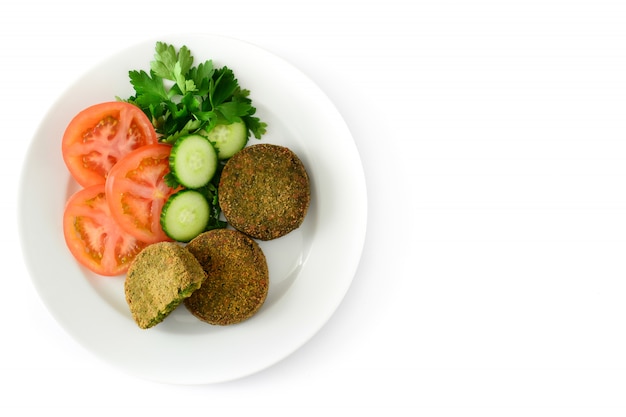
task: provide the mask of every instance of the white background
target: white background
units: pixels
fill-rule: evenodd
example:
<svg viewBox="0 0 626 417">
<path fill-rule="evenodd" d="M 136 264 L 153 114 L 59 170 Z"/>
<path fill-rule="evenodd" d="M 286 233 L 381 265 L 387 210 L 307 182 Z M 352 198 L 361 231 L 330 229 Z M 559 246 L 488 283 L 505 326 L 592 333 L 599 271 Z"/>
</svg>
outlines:
<svg viewBox="0 0 626 417">
<path fill-rule="evenodd" d="M 626 3 L 620 0 L 266 1 L 47 1 L 21 0 L 0 5 L 0 94 L 2 201 L 2 283 L 0 361 L 0 414 L 13 416 L 39 409 L 77 415 L 350 415 L 370 410 L 387 415 L 453 416 L 626 415 Z M 16 204 L 23 156 L 39 123 L 61 93 L 83 72 L 125 47 L 164 34 L 193 31 L 230 36 L 256 44 L 286 59 L 314 80 L 334 102 L 351 129 L 362 160 L 368 187 L 369 219 L 363 257 L 348 294 L 330 321 L 310 342 L 277 365 L 245 379 L 208 386 L 170 386 L 137 379 L 109 366 L 76 343 L 47 313 L 28 276 L 19 245 Z"/>
</svg>

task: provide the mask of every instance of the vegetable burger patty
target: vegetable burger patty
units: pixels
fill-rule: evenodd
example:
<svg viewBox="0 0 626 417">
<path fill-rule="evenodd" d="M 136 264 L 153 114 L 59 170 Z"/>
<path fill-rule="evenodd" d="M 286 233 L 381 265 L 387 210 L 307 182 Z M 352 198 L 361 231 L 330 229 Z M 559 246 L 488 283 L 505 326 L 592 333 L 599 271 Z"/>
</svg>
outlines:
<svg viewBox="0 0 626 417">
<path fill-rule="evenodd" d="M 237 323 L 247 319 L 254 315 L 263 304 L 267 296 L 269 285 L 269 275 L 266 259 L 259 245 L 251 238 L 238 231 L 230 229 L 215 229 L 203 233 L 189 242 L 186 247 L 198 260 L 207 274 L 207 278 L 199 289 L 184 301 L 185 306 L 194 316 L 208 323 L 218 325 L 228 325 Z"/>
<path fill-rule="evenodd" d="M 259 144 L 245 147 L 228 160 L 222 172 L 218 190 L 219 203 L 226 220 L 236 229 L 254 238 L 262 240 L 271 240 L 282 236 L 297 228 L 302 224 L 310 203 L 310 187 L 308 175 L 301 161 L 294 152 L 285 147 L 271 144 Z"/>
<path fill-rule="evenodd" d="M 124 283 L 125 297 L 134 320 L 140 328 L 147 329 L 159 323 L 187 297 L 200 287 L 206 278 L 206 274 L 197 259 L 183 247 L 173 242 L 160 242 L 146 247 L 139 253 L 130 266 Z"/>
</svg>

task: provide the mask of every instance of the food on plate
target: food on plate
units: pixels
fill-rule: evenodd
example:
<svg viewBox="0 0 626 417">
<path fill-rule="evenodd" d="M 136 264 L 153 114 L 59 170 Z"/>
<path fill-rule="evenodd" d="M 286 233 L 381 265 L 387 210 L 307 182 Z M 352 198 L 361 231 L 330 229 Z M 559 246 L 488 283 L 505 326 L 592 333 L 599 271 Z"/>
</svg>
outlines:
<svg viewBox="0 0 626 417">
<path fill-rule="evenodd" d="M 185 45 L 178 49 L 159 41 L 149 71 L 129 71 L 134 95 L 126 99 L 96 104 L 81 111 L 70 121 L 62 139 L 63 158 L 72 176 L 83 188 L 69 199 L 64 216 L 64 231 L 68 247 L 78 262 L 100 275 L 126 275 L 124 286 L 125 297 L 133 318 L 139 327 L 148 328 L 158 324 L 183 301 L 191 313 L 207 323 L 222 325 L 238 323 L 253 316 L 265 302 L 269 286 L 269 274 L 265 255 L 254 239 L 268 240 L 279 237 L 300 226 L 308 209 L 310 197 L 309 178 L 300 159 L 288 148 L 275 145 L 247 145 L 250 137 L 261 138 L 268 126 L 258 118 L 248 90 L 241 88 L 230 67 L 217 67 L 209 60 L 194 66 L 193 57 Z M 228 221 L 237 230 L 227 229 Z"/>
<path fill-rule="evenodd" d="M 96 104 L 86 108 L 78 113 L 69 123 L 62 138 L 62 153 L 65 164 L 73 177 L 80 185 L 84 187 L 105 182 L 107 175 L 115 163 L 128 153 L 142 146 L 157 143 L 156 133 L 149 119 L 138 107 L 128 103 L 117 101 Z"/>
<path fill-rule="evenodd" d="M 248 141 L 248 129 L 247 127 L 241 118 L 237 118 L 232 122 L 219 122 L 207 133 L 207 137 L 214 146 L 217 151 L 217 155 L 220 160 L 226 160 L 233 156 L 234 154 L 244 148 Z"/>
<path fill-rule="evenodd" d="M 219 176 L 225 160 L 247 144 L 249 137 L 261 138 L 266 132 L 267 124 L 258 117 L 248 90 L 241 87 L 233 71 L 226 66 L 216 67 L 211 59 L 196 65 L 189 49 L 184 45 L 179 48 L 163 42 L 156 42 L 154 60 L 150 62 L 150 70 L 129 70 L 129 78 L 135 94 L 123 100 L 140 108 L 152 123 L 159 141 L 173 146 L 169 172 L 165 177 L 166 184 L 175 189 L 182 188 L 198 190 L 206 196 L 209 207 L 209 218 L 205 230 L 226 227 L 226 222 L 221 219 L 221 210 L 216 199 Z"/>
<path fill-rule="evenodd" d="M 287 234 L 300 226 L 305 218 L 310 202 L 310 187 L 308 174 L 303 164 L 296 154 L 287 147 L 270 144 L 255 144 L 247 147 L 233 155 L 224 166 L 220 179 L 218 190 L 219 205 L 228 223 L 238 230 L 254 238 L 262 240 L 271 240 Z"/>
<path fill-rule="evenodd" d="M 170 195 L 177 191 L 166 184 L 165 177 L 169 172 L 169 158 L 171 146 L 166 144 L 155 144 L 141 147 L 128 154 L 114 165 L 110 172 L 105 185 L 105 189 L 112 216 L 126 232 L 147 243 L 153 243 L 171 240 L 163 231 L 160 222 L 161 210 Z"/>
<path fill-rule="evenodd" d="M 71 196 L 66 204 L 63 217 L 63 228 L 64 236 L 67 246 L 74 257 L 79 263 L 98 275 L 111 276 L 124 274 L 135 257 L 148 244 L 127 233 L 112 219 L 107 201 L 103 184 L 97 184 L 78 191 Z"/>
<path fill-rule="evenodd" d="M 156 42 L 154 60 L 150 62 L 150 72 L 133 70 L 129 72 L 130 82 L 135 91 L 135 95 L 125 100 L 140 107 L 152 122 L 156 131 L 162 140 L 172 144 L 182 136 L 201 131 L 209 132 L 219 124 L 229 124 L 242 119 L 246 127 L 245 140 L 251 135 L 258 139 L 266 132 L 267 125 L 255 115 L 256 109 L 252 104 L 249 90 L 241 88 L 233 70 L 225 66 L 216 67 L 211 59 L 194 66 L 194 59 L 189 49 L 183 45 L 178 50 L 172 45 L 162 42 Z"/>
<path fill-rule="evenodd" d="M 198 260 L 207 274 L 207 278 L 199 289 L 184 301 L 186 308 L 195 316 L 201 320 L 214 325 L 228 325 L 241 322 L 253 316 L 265 302 L 269 286 L 269 272 L 265 256 L 259 246 L 254 240 L 238 231 L 230 229 L 216 229 L 204 233 L 189 242 L 186 247 Z"/>
<path fill-rule="evenodd" d="M 159 242 L 148 246 L 140 252 L 130 266 L 124 284 L 125 297 L 133 318 L 138 326 L 143 329 L 152 327 L 163 321 L 181 302 L 199 288 L 206 279 L 206 274 L 197 259 L 184 247 L 174 242 Z"/>
<path fill-rule="evenodd" d="M 207 199 L 205 195 L 198 191 L 190 189 L 184 189 L 172 195 L 167 201 L 161 211 L 161 225 L 164 232 L 172 239 L 181 242 L 187 242 L 206 230 L 210 216 L 210 207 Z"/>
<path fill-rule="evenodd" d="M 191 189 L 200 188 L 206 186 L 216 173 L 218 165 L 218 159 L 216 150 L 210 141 L 204 136 L 197 134 L 191 134 L 178 139 L 172 148 L 169 160 L 171 173 L 179 184 Z"/>
</svg>

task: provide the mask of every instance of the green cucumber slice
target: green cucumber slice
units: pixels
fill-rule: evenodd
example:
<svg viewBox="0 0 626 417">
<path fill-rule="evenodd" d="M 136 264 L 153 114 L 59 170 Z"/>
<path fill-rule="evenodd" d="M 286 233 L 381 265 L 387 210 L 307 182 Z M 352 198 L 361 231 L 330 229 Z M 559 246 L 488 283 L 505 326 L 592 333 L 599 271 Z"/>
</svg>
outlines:
<svg viewBox="0 0 626 417">
<path fill-rule="evenodd" d="M 181 185 L 190 188 L 199 188 L 204 186 L 209 183 L 216 171 L 218 162 L 216 150 L 211 143 L 203 136 L 196 134 L 192 134 L 178 139 L 171 151 L 169 160 L 170 164 L 170 171 Z"/>
<path fill-rule="evenodd" d="M 205 196 L 199 191 L 188 189 L 183 189 L 169 197 L 162 209 L 160 218 L 161 226 L 166 235 L 175 240 L 181 242 L 187 242 L 197 236 L 204 231 L 208 224 L 210 215 L 210 206 Z"/>
<path fill-rule="evenodd" d="M 212 128 L 208 133 L 207 136 L 209 140 L 214 146 L 217 151 L 218 159 L 223 160 L 227 159 L 233 156 L 235 153 L 244 148 L 248 140 L 248 131 L 244 122 L 240 118 L 234 122 L 229 124 L 225 123 L 219 123 Z"/>
</svg>

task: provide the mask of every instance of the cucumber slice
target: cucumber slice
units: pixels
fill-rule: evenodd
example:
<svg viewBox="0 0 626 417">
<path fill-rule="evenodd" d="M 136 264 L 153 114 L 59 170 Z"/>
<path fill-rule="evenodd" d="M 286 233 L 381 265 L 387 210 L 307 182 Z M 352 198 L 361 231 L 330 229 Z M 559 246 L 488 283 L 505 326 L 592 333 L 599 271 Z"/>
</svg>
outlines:
<svg viewBox="0 0 626 417">
<path fill-rule="evenodd" d="M 218 162 L 216 150 L 210 142 L 204 136 L 193 134 L 178 139 L 176 143 L 173 147 L 169 158 L 170 166 L 170 170 L 180 184 L 189 188 L 199 188 L 204 186 L 209 183 L 216 171 Z"/>
<path fill-rule="evenodd" d="M 244 122 L 240 119 L 230 124 L 220 123 L 216 125 L 208 132 L 207 137 L 217 150 L 218 159 L 223 160 L 232 157 L 235 153 L 244 148 L 248 140 L 248 131 Z"/>
<path fill-rule="evenodd" d="M 160 218 L 161 226 L 166 235 L 175 240 L 181 242 L 187 242 L 197 236 L 204 231 L 208 224 L 210 215 L 210 209 L 209 204 L 205 196 L 199 191 L 188 189 L 183 189 L 169 197 L 162 209 Z"/>
</svg>

